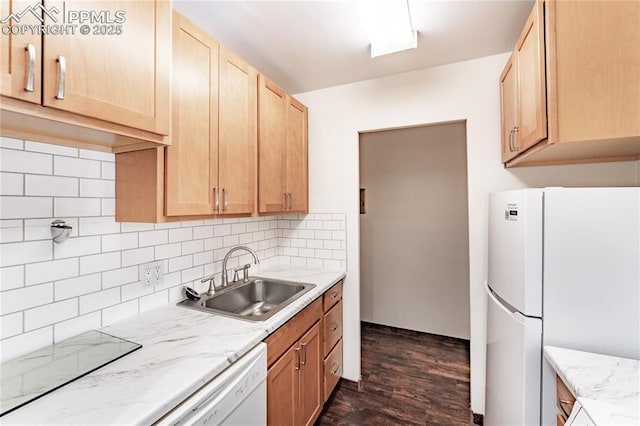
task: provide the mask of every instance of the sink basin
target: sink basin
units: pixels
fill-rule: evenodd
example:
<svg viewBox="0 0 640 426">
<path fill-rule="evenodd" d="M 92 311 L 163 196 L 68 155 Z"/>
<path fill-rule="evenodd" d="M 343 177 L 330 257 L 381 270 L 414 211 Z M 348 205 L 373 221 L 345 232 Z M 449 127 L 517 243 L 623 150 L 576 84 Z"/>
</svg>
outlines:
<svg viewBox="0 0 640 426">
<path fill-rule="evenodd" d="M 179 306 L 206 312 L 254 321 L 264 321 L 313 288 L 315 284 L 309 284 L 253 277 L 247 282 L 238 282 L 218 291 L 212 296 L 203 295 L 199 301 L 185 300 L 176 304 Z"/>
</svg>

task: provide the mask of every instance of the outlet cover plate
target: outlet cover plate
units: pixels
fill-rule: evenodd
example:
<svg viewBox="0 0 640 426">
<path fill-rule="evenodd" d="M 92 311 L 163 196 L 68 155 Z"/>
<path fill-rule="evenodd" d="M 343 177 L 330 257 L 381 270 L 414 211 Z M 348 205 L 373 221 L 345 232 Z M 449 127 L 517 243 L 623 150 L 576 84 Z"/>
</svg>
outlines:
<svg viewBox="0 0 640 426">
<path fill-rule="evenodd" d="M 158 286 L 163 284 L 163 264 L 161 261 L 157 261 L 139 265 L 139 279 L 144 287 L 151 286 Z"/>
</svg>

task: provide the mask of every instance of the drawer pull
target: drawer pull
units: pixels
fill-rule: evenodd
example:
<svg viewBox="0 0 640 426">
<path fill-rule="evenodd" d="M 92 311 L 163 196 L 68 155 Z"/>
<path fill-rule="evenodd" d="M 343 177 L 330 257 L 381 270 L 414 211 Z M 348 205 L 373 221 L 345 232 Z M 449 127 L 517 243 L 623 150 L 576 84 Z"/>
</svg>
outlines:
<svg viewBox="0 0 640 426">
<path fill-rule="evenodd" d="M 335 364 L 332 370 L 331 369 L 331 374 L 336 375 L 339 369 L 339 364 Z"/>
<path fill-rule="evenodd" d="M 25 49 L 27 57 L 27 71 L 25 88 L 24 90 L 28 92 L 34 92 L 35 70 L 36 51 L 34 45 L 29 43 Z"/>
<path fill-rule="evenodd" d="M 573 403 L 574 402 L 562 399 L 558 399 L 559 403 L 560 403 L 560 407 L 564 415 L 568 417 L 570 414 L 570 413 Z M 570 408 L 568 411 L 565 409 L 565 405 L 566 405 Z"/>
<path fill-rule="evenodd" d="M 338 328 L 338 323 L 334 323 L 331 328 L 332 333 L 333 332 L 337 330 Z"/>
<path fill-rule="evenodd" d="M 306 365 L 306 349 L 307 343 L 301 343 L 302 357 L 300 364 L 302 365 Z"/>
<path fill-rule="evenodd" d="M 59 73 L 58 86 L 58 90 L 55 98 L 59 100 L 64 100 L 65 92 L 65 87 L 66 65 L 66 60 L 64 56 L 60 55 L 57 60 Z"/>
<path fill-rule="evenodd" d="M 332 299 L 336 299 L 338 295 L 338 294 L 337 290 L 336 292 L 332 293 L 331 297 Z"/>
</svg>

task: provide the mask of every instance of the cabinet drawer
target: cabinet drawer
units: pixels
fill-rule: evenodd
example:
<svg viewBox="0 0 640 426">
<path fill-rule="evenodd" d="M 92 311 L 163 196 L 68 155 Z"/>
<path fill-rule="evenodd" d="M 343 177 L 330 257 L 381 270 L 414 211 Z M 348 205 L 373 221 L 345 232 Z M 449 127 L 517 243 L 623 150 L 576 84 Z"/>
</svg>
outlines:
<svg viewBox="0 0 640 426">
<path fill-rule="evenodd" d="M 566 420 L 571 413 L 576 399 L 571 392 L 558 375 L 556 375 L 557 406 L 562 414 Z"/>
<path fill-rule="evenodd" d="M 342 289 L 344 280 L 341 280 L 323 295 L 323 310 L 325 313 L 329 311 L 329 309 L 337 303 L 342 297 Z"/>
<path fill-rule="evenodd" d="M 335 347 L 324 361 L 324 402 L 328 399 L 336 385 L 342 375 L 343 369 L 343 346 L 342 339 L 340 339 Z"/>
<path fill-rule="evenodd" d="M 329 312 L 324 315 L 323 324 L 323 336 L 324 348 L 323 355 L 327 356 L 331 350 L 342 336 L 343 333 L 342 328 L 343 324 L 342 315 L 342 301 L 339 301 Z"/>
<path fill-rule="evenodd" d="M 313 326 L 313 324 L 322 318 L 322 300 L 319 298 L 307 307 L 264 340 L 267 344 L 267 361 L 269 367 L 282 356 L 295 342 L 301 338 L 303 334 Z"/>
</svg>

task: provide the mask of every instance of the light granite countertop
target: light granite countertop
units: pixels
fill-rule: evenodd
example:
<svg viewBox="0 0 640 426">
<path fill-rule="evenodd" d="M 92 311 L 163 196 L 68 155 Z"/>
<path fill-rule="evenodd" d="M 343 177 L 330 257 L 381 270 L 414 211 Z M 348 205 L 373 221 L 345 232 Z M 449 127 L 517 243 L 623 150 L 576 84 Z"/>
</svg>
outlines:
<svg viewBox="0 0 640 426">
<path fill-rule="evenodd" d="M 171 305 L 160 307 L 102 329 L 106 333 L 141 344 L 142 348 L 2 417 L 2 424 L 75 424 L 90 425 L 101 424 L 116 425 L 149 424 L 153 423 L 230 365 L 345 276 L 345 272 L 300 267 L 271 265 L 261 269 L 255 276 L 316 284 L 314 288 L 268 320 L 261 322 L 253 322 L 200 312 Z"/>
<path fill-rule="evenodd" d="M 640 425 L 640 361 L 632 359 L 610 356 L 550 346 L 544 346 L 545 357 L 596 425 Z M 573 409 L 577 410 L 578 404 Z"/>
</svg>

